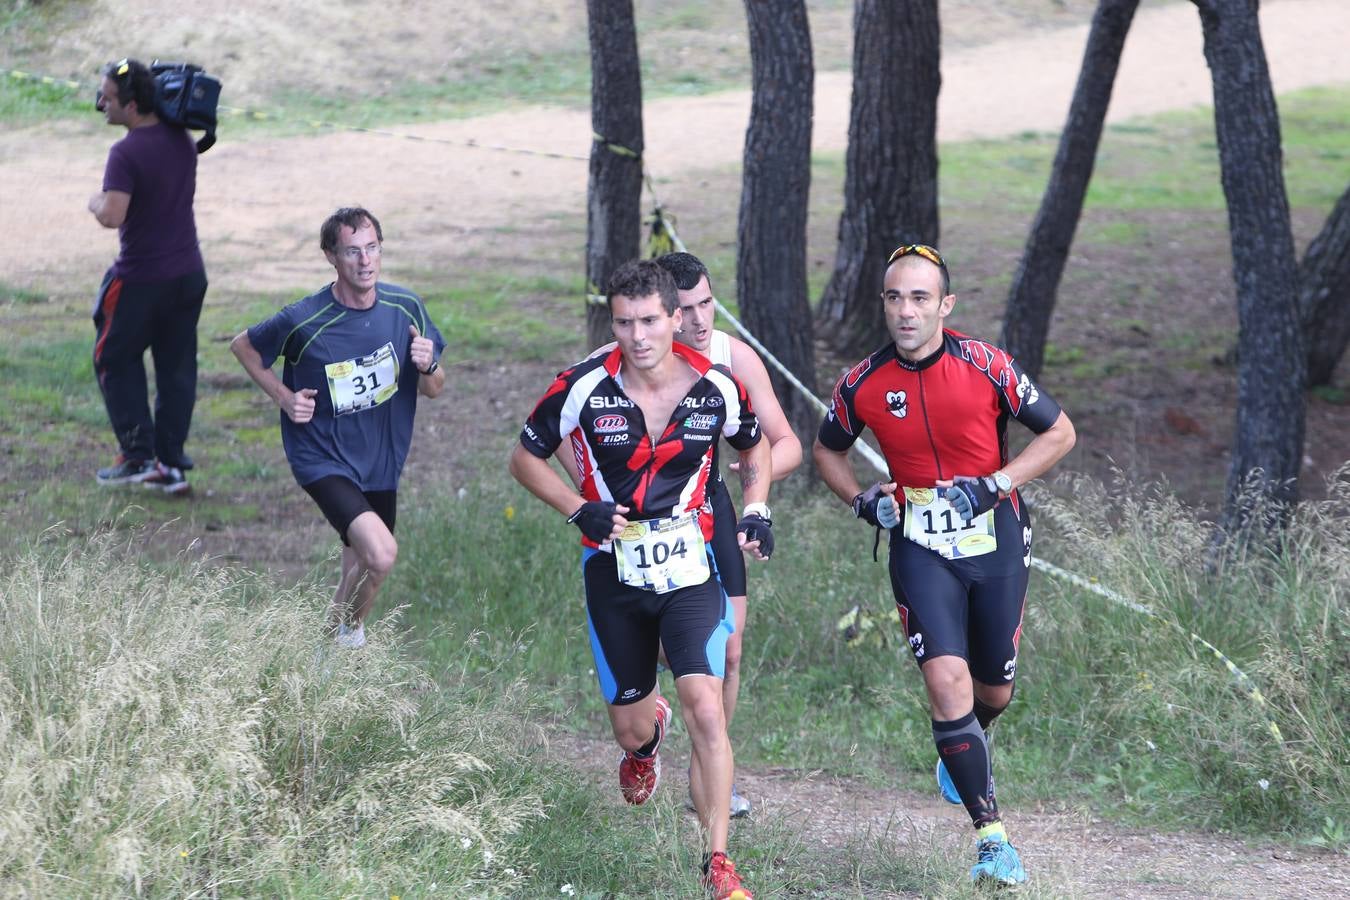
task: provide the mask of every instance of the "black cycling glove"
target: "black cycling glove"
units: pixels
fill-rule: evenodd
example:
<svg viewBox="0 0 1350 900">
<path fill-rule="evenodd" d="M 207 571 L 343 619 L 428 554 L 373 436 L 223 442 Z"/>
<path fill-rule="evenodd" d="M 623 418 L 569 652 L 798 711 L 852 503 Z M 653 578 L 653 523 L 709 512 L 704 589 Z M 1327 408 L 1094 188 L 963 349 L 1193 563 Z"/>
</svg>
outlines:
<svg viewBox="0 0 1350 900">
<path fill-rule="evenodd" d="M 999 490 L 991 477 L 976 478 L 957 476 L 952 487 L 946 488 L 943 495 L 965 522 L 969 522 L 978 516 L 994 508 L 999 500 Z"/>
<path fill-rule="evenodd" d="M 772 521 L 755 513 L 751 513 L 744 516 L 737 525 L 737 532 L 745 534 L 746 542 L 759 540 L 759 552 L 766 559 L 771 556 L 774 545 L 774 537 L 771 529 Z"/>
<path fill-rule="evenodd" d="M 566 523 L 576 525 L 585 537 L 596 543 L 603 543 L 609 541 L 614 528 L 613 517 L 616 513 L 617 504 L 612 501 L 586 501 L 570 516 L 566 519 Z"/>
<path fill-rule="evenodd" d="M 899 522 L 899 513 L 897 504 L 892 496 L 883 492 L 881 484 L 878 483 L 853 497 L 852 506 L 855 516 L 864 520 L 875 527 L 889 529 L 895 527 Z"/>
</svg>

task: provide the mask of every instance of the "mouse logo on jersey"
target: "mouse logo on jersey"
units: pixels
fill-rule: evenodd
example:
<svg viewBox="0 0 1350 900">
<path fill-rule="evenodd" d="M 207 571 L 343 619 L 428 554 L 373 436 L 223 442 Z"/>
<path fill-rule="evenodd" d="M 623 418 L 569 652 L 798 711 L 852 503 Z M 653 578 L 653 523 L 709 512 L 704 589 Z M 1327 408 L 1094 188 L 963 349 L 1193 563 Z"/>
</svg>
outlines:
<svg viewBox="0 0 1350 900">
<path fill-rule="evenodd" d="M 888 391 L 886 394 L 886 400 L 889 412 L 894 416 L 901 419 L 905 418 L 908 412 L 907 393 L 903 391 Z"/>
<path fill-rule="evenodd" d="M 607 414 L 596 418 L 594 424 L 594 431 L 598 434 L 607 434 L 621 432 L 626 432 L 628 425 L 626 417 L 619 414 Z"/>
<path fill-rule="evenodd" d="M 1015 390 L 1018 397 L 1022 402 L 1028 405 L 1034 404 L 1039 398 L 1039 392 L 1026 374 L 1022 374 Z"/>
<path fill-rule="evenodd" d="M 1029 526 L 1023 526 L 1024 552 L 1023 561 L 1025 567 L 1029 568 L 1031 563 L 1032 528 Z"/>
<path fill-rule="evenodd" d="M 1016 658 L 1005 661 L 1003 679 L 1010 682 L 1014 679 L 1016 670 Z"/>
<path fill-rule="evenodd" d="M 922 633 L 918 632 L 909 637 L 908 641 L 913 651 L 914 655 L 917 659 L 922 659 L 925 654 L 924 639 Z"/>
</svg>

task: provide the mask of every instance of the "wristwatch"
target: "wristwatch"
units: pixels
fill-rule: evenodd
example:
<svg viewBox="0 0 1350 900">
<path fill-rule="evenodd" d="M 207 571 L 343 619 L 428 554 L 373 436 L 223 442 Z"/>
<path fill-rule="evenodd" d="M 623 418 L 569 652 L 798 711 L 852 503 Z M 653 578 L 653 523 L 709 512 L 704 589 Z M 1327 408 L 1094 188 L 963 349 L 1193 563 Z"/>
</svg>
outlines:
<svg viewBox="0 0 1350 900">
<path fill-rule="evenodd" d="M 999 492 L 1004 495 L 1010 495 L 1013 489 L 1013 485 L 1011 480 L 1005 473 L 1000 470 L 995 470 L 991 476 Z"/>
<path fill-rule="evenodd" d="M 439 369 L 439 361 L 434 360 L 427 370 L 419 370 L 420 374 L 426 376 L 432 375 Z"/>
</svg>

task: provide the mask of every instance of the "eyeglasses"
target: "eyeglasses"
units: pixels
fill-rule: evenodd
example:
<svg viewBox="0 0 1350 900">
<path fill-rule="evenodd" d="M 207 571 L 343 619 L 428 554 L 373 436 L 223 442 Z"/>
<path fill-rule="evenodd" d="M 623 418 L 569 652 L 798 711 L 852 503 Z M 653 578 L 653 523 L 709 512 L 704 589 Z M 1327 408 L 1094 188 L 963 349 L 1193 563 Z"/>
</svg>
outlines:
<svg viewBox="0 0 1350 900">
<path fill-rule="evenodd" d="M 363 247 L 349 247 L 343 250 L 341 255 L 349 261 L 356 262 L 363 256 L 371 258 L 376 258 L 380 256 L 382 251 L 382 246 L 378 243 L 373 243 Z"/>
<path fill-rule="evenodd" d="M 933 263 L 946 271 L 946 264 L 939 252 L 934 248 L 925 244 L 907 244 L 896 248 L 891 254 L 887 262 L 887 266 L 906 255 L 917 255 Z"/>
</svg>

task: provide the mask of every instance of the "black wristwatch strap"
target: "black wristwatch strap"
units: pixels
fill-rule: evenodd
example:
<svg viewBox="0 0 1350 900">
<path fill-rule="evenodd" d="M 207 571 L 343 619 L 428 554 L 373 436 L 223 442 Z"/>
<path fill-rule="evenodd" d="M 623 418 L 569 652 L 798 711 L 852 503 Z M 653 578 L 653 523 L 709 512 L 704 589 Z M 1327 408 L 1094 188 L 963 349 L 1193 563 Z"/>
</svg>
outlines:
<svg viewBox="0 0 1350 900">
<path fill-rule="evenodd" d="M 431 365 L 427 370 L 419 370 L 420 374 L 426 376 L 433 375 L 439 368 L 439 362 L 434 359 Z"/>
</svg>

